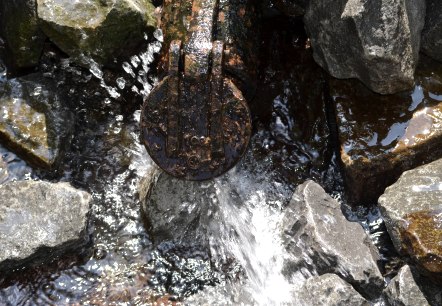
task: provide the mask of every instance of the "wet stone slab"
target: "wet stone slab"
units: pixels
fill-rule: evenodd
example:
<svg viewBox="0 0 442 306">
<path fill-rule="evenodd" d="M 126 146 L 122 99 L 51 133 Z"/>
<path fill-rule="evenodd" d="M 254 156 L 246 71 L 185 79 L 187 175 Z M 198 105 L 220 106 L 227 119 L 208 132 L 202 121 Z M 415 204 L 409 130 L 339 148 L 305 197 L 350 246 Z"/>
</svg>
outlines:
<svg viewBox="0 0 442 306">
<path fill-rule="evenodd" d="M 416 84 L 413 91 L 384 96 L 373 93 L 357 81 L 330 79 L 330 94 L 335 106 L 339 138 L 341 158 L 344 168 L 345 178 L 348 191 L 348 201 L 354 205 L 360 204 L 367 205 L 375 203 L 386 187 L 394 182 L 402 172 L 420 165 L 437 159 L 442 156 L 442 65 L 423 57 L 416 73 Z"/>
</svg>

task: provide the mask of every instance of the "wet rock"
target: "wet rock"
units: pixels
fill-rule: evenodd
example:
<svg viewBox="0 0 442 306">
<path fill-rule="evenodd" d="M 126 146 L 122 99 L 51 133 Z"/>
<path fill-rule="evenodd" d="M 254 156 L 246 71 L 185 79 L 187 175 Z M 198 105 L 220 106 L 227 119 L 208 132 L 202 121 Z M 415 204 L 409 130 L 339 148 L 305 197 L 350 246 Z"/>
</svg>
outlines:
<svg viewBox="0 0 442 306">
<path fill-rule="evenodd" d="M 314 0 L 309 3 L 304 19 L 314 52 L 315 60 L 334 77 L 342 79 L 351 78 L 358 78 L 373 91 L 383 94 L 389 94 L 412 88 L 414 79 L 413 75 L 418 61 L 421 31 L 424 25 L 425 9 L 425 0 L 408 0 L 404 1 L 392 0 L 384 1 L 332 0 L 326 1 Z"/>
<path fill-rule="evenodd" d="M 5 39 L 6 51 L 6 56 L 5 60 L 9 67 L 13 70 L 32 67 L 37 65 L 43 49 L 43 45 L 46 37 L 39 28 L 36 11 L 36 4 L 35 0 L 4 0 L 0 2 L 0 35 Z"/>
<path fill-rule="evenodd" d="M 208 245 L 207 228 L 209 223 L 212 206 L 212 201 L 216 201 L 216 192 L 212 181 L 202 182 L 196 182 L 177 179 L 162 172 L 157 174 L 157 177 L 151 179 L 150 187 L 141 206 L 143 216 L 147 226 L 147 230 L 155 242 L 172 241 L 178 243 Z"/>
<path fill-rule="evenodd" d="M 366 306 L 370 305 L 352 286 L 335 274 L 325 274 L 320 276 L 316 276 L 309 278 L 299 291 L 298 298 L 302 303 L 303 306 L 336 306 L 340 305 L 357 306 Z"/>
<path fill-rule="evenodd" d="M 398 275 L 393 278 L 386 289 L 384 290 L 384 294 L 389 305 L 397 306 L 432 305 L 442 305 L 442 290 L 427 282 L 415 272 L 411 270 L 410 266 L 406 265 L 400 269 Z"/>
<path fill-rule="evenodd" d="M 0 84 L 0 104 L 1 108 L 0 121 L 0 138 L 7 147 L 21 156 L 27 161 L 38 167 L 47 168 L 53 168 L 61 157 L 72 131 L 74 121 L 72 112 L 65 106 L 61 98 L 57 93 L 53 80 L 45 78 L 39 74 L 35 74 L 20 78 L 12 79 L 3 84 Z"/>
<path fill-rule="evenodd" d="M 355 287 L 361 294 L 372 298 L 379 295 L 383 286 L 383 279 L 377 265 L 378 255 L 368 236 L 359 224 L 347 221 L 341 211 L 340 204 L 332 198 L 317 184 L 312 181 L 308 181 L 298 187 L 289 205 L 285 209 L 285 213 L 283 221 L 284 241 L 287 251 L 291 257 L 286 266 L 286 273 L 290 274 L 301 269 L 306 269 L 312 273 L 324 274 L 333 272 Z"/>
<path fill-rule="evenodd" d="M 442 236 L 442 158 L 436 161 L 409 171 L 404 172 L 397 182 L 386 189 L 385 193 L 379 198 L 379 205 L 389 233 L 395 247 L 399 252 L 407 254 L 425 271 L 434 277 L 442 280 L 442 246 L 440 243 Z"/>
<path fill-rule="evenodd" d="M 37 0 L 37 11 L 42 30 L 58 47 L 83 65 L 90 66 L 86 57 L 90 57 L 100 64 L 110 63 L 114 57 L 121 55 L 123 51 L 129 51 L 141 43 L 144 39 L 144 34 L 153 32 L 155 21 L 153 16 L 154 8 L 150 1 L 144 0 L 107 0 L 99 1 L 95 0 L 77 1 L 51 0 Z"/>
<path fill-rule="evenodd" d="M 442 3 L 438 0 L 427 0 L 427 6 L 426 13 L 425 24 L 424 28 L 422 32 L 422 43 L 421 50 L 426 54 L 437 60 L 442 61 L 442 23 L 440 22 L 442 17 Z"/>
<path fill-rule="evenodd" d="M 31 263 L 47 262 L 63 252 L 77 248 L 87 241 L 87 217 L 92 196 L 85 192 L 75 189 L 66 183 L 59 183 L 55 184 L 41 181 L 19 181 L 17 182 L 10 182 L 0 186 L 0 240 L 2 247 L 0 251 L 0 271 L 4 272 Z"/>
<path fill-rule="evenodd" d="M 357 81 L 353 80 L 330 80 L 330 92 L 336 111 L 341 159 L 344 167 L 344 172 L 348 195 L 348 201 L 352 204 L 373 205 L 386 187 L 395 182 L 402 172 L 432 161 L 442 157 L 442 148 L 440 144 L 442 140 L 442 65 L 423 56 L 416 72 L 416 84 L 413 91 L 393 95 L 385 96 L 374 94 Z"/>
</svg>

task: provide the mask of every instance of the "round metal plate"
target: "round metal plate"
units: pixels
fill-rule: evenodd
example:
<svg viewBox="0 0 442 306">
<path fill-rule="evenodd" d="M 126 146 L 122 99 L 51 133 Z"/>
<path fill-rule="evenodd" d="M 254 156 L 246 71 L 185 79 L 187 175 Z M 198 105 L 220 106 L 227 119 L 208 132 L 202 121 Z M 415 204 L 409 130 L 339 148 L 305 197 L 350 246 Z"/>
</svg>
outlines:
<svg viewBox="0 0 442 306">
<path fill-rule="evenodd" d="M 223 174 L 234 166 L 246 151 L 251 135 L 251 124 L 250 111 L 241 93 L 229 79 L 222 77 L 214 81 L 205 81 L 197 80 L 180 82 L 178 76 L 168 76 L 159 83 L 144 102 L 141 121 L 142 137 L 145 146 L 152 159 L 166 172 L 176 177 L 191 180 L 207 180 Z"/>
</svg>

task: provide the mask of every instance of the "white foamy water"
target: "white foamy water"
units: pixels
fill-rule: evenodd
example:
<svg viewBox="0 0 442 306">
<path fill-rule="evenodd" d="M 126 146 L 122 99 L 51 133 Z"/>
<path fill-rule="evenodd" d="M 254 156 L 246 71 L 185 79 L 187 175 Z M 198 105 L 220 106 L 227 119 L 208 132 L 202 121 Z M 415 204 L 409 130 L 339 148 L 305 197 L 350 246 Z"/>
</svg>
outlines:
<svg viewBox="0 0 442 306">
<path fill-rule="evenodd" d="M 240 280 L 227 281 L 214 288 L 208 288 L 185 301 L 185 305 L 293 305 L 296 298 L 293 293 L 295 289 L 300 287 L 306 279 L 300 274 L 289 280 L 282 273 L 287 255 L 282 240 L 282 207 L 285 201 L 290 197 L 290 193 L 284 185 L 274 182 L 269 174 L 258 167 L 251 167 L 254 171 L 246 170 L 233 170 L 223 177 L 215 179 L 215 187 L 216 193 L 213 203 L 218 210 L 216 219 L 212 219 L 209 227 L 211 231 L 210 236 L 211 253 L 214 261 L 225 262 L 233 258 L 243 269 L 245 276 Z"/>
</svg>

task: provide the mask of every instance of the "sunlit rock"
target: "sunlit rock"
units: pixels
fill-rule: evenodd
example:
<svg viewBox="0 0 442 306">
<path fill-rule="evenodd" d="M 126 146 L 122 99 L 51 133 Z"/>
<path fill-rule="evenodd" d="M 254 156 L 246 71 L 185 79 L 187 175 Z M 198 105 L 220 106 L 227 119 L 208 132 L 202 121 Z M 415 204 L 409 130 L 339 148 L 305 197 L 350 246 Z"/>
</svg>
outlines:
<svg viewBox="0 0 442 306">
<path fill-rule="evenodd" d="M 395 247 L 399 252 L 407 254 L 413 259 L 415 263 L 430 275 L 441 280 L 442 280 L 442 247 L 441 243 L 442 239 L 442 158 L 436 161 L 409 171 L 404 172 L 397 182 L 386 189 L 385 193 L 379 198 L 379 202 L 382 214 L 385 220 L 386 226 Z"/>
<path fill-rule="evenodd" d="M 330 273 L 336 274 L 349 283 L 364 295 L 373 298 L 379 295 L 383 286 L 383 279 L 376 262 L 380 258 L 360 224 L 347 221 L 343 214 L 339 203 L 328 195 L 320 186 L 312 181 L 308 181 L 298 187 L 289 205 L 285 208 L 283 224 L 285 246 L 290 257 L 286 264 L 286 273 L 290 275 L 298 270 L 321 274 Z"/>
<path fill-rule="evenodd" d="M 425 24 L 424 28 L 422 32 L 422 51 L 433 58 L 442 62 L 442 2 L 439 0 L 427 0 L 427 7 L 425 20 Z"/>
<path fill-rule="evenodd" d="M 386 1 L 376 0 L 371 1 L 349 0 L 310 0 L 304 19 L 314 52 L 315 60 L 333 76 L 341 79 L 352 78 L 358 78 L 373 91 L 384 94 L 388 94 L 412 88 L 414 79 L 413 75 L 418 61 L 421 31 L 424 25 L 425 9 L 425 0 L 390 0 Z"/>
<path fill-rule="evenodd" d="M 422 306 L 437 305 L 442 305 L 442 290 L 436 286 L 430 283 L 420 276 L 407 265 L 403 266 L 397 274 L 390 282 L 388 286 L 384 291 L 388 305 L 394 305 L 411 306 L 418 305 Z"/>
<path fill-rule="evenodd" d="M 68 250 L 73 250 L 84 244 L 87 240 L 87 217 L 92 197 L 87 193 L 73 188 L 67 183 L 59 183 L 55 184 L 41 181 L 19 181 L 17 182 L 10 182 L 0 186 L 0 241 L 1 245 L 0 252 L 0 271 L 4 272 L 28 264 L 36 264 L 42 262 L 48 262 L 56 256 Z"/>
<path fill-rule="evenodd" d="M 0 35 L 5 39 L 6 55 L 5 61 L 12 70 L 23 68 L 28 68 L 37 65 L 41 54 L 46 37 L 39 28 L 36 11 L 36 0 L 2 0 L 0 3 Z"/>
<path fill-rule="evenodd" d="M 303 306 L 337 306 L 341 305 L 352 306 L 367 306 L 371 304 L 366 300 L 349 284 L 335 274 L 325 274 L 320 276 L 316 276 L 309 278 L 299 291 L 298 298 L 302 303 Z"/>
<path fill-rule="evenodd" d="M 58 47 L 83 65 L 88 65 L 88 56 L 100 64 L 110 63 L 117 56 L 129 51 L 140 44 L 144 39 L 144 35 L 153 31 L 155 23 L 153 6 L 149 0 L 91 0 L 79 1 L 57 0 L 37 0 L 37 11 L 42 30 Z"/>
<path fill-rule="evenodd" d="M 71 135 L 74 122 L 72 113 L 66 106 L 58 94 L 53 80 L 45 78 L 38 73 L 21 78 L 12 79 L 0 85 L 0 139 L 3 144 L 32 164 L 44 168 L 52 168 L 61 157 L 68 139 Z"/>
<path fill-rule="evenodd" d="M 330 80 L 330 92 L 336 111 L 341 160 L 343 164 L 349 202 L 355 205 L 359 204 L 370 205 L 374 204 L 387 186 L 391 185 L 400 175 L 404 171 L 434 160 L 442 156 L 442 66 L 436 62 L 423 57 L 416 74 L 416 84 L 413 91 L 394 95 L 384 96 L 372 93 L 357 81 L 343 80 Z"/>
</svg>

